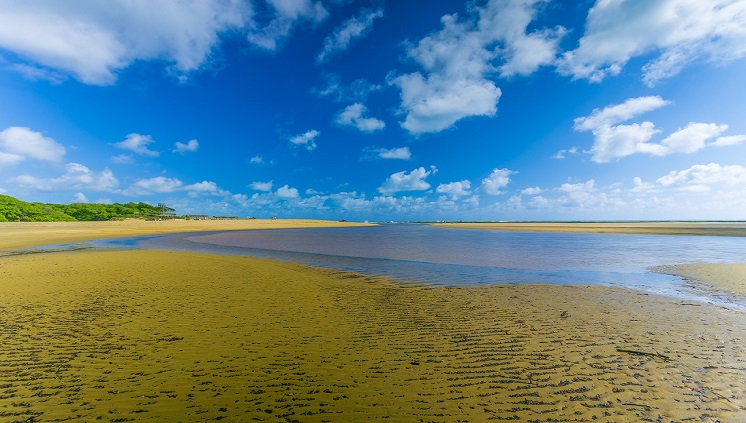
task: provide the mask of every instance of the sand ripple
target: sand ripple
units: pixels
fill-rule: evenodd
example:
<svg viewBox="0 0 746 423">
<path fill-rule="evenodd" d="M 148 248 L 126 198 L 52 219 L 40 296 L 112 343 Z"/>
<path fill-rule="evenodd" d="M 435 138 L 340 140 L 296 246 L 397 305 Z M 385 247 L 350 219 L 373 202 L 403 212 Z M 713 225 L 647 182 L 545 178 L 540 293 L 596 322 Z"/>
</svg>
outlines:
<svg viewBox="0 0 746 423">
<path fill-rule="evenodd" d="M 95 252 L 86 251 L 0 258 L 0 421 L 270 421 L 327 422 L 362 420 L 472 422 L 495 420 L 538 421 L 746 421 L 746 314 L 702 304 L 682 303 L 631 291 L 601 287 L 513 286 L 433 288 L 410 285 L 348 273 L 260 259 L 158 251 Z M 620 350 L 660 355 L 637 355 Z"/>
</svg>

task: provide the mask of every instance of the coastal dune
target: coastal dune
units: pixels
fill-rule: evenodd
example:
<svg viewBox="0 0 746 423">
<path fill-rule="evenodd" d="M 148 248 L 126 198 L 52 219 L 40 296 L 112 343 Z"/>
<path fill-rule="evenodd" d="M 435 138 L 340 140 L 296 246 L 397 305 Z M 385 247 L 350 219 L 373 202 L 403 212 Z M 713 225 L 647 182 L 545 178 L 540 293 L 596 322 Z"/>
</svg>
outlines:
<svg viewBox="0 0 746 423">
<path fill-rule="evenodd" d="M 154 250 L 120 251 L 81 251 L 0 256 L 0 421 L 257 421 L 322 422 L 371 420 L 444 422 L 505 420 L 526 421 L 746 421 L 746 327 L 743 312 L 624 289 L 599 286 L 508 285 L 448 288 L 434 287 L 269 259 Z"/>
</svg>

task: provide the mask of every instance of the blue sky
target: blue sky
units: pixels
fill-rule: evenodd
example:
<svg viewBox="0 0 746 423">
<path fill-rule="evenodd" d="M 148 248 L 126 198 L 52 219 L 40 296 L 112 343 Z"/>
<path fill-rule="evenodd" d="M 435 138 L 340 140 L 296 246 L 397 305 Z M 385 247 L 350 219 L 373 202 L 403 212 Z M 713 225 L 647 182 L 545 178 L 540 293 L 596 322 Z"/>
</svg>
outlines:
<svg viewBox="0 0 746 423">
<path fill-rule="evenodd" d="M 81 0 L 74 2 L 8 0 L 0 3 L 0 192 L 31 202 L 166 202 L 181 214 L 195 213 L 361 220 L 531 220 L 746 219 L 746 0 L 565 1 L 533 0 L 458 1 L 168 0 L 159 1 Z"/>
</svg>

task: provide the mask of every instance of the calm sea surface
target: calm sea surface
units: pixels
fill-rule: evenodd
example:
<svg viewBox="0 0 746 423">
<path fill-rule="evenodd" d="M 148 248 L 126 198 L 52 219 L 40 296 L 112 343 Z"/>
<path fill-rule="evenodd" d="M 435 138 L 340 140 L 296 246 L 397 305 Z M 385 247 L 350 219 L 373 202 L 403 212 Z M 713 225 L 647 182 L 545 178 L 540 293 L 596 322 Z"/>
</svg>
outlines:
<svg viewBox="0 0 746 423">
<path fill-rule="evenodd" d="M 677 278 L 650 272 L 647 268 L 658 265 L 700 262 L 746 262 L 746 239 L 737 237 L 679 236 L 518 232 L 436 228 L 425 225 L 392 224 L 370 227 L 262 230 L 170 235 L 114 240 L 96 241 L 95 246 L 106 246 L 181 250 L 266 257 L 390 277 L 421 283 L 452 286 L 463 285 L 538 283 L 583 285 L 588 284 L 619 285 L 681 298 L 714 301 L 746 310 L 742 300 L 715 296 L 693 290 Z"/>
</svg>

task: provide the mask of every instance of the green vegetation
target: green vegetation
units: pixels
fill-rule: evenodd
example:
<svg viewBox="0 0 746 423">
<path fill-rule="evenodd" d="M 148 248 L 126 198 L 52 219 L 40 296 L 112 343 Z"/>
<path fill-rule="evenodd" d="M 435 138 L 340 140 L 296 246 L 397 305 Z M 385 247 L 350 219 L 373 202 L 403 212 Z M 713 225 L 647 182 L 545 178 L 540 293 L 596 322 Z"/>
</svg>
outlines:
<svg viewBox="0 0 746 423">
<path fill-rule="evenodd" d="M 84 203 L 62 204 L 28 203 L 6 195 L 0 195 L 0 222 L 11 221 L 33 222 L 68 221 L 93 221 L 114 220 L 128 218 L 147 218 L 151 216 L 163 214 L 174 210 L 163 205 L 155 206 L 141 202 L 137 203 L 132 202 L 125 204 L 98 204 Z"/>
</svg>

